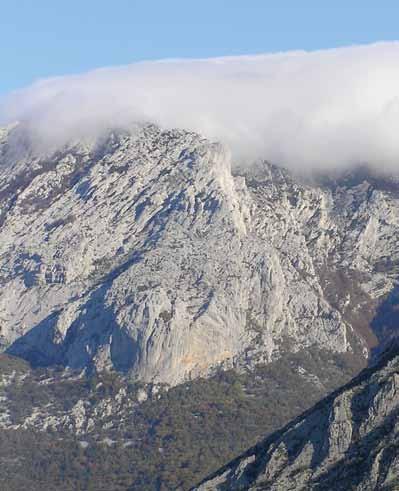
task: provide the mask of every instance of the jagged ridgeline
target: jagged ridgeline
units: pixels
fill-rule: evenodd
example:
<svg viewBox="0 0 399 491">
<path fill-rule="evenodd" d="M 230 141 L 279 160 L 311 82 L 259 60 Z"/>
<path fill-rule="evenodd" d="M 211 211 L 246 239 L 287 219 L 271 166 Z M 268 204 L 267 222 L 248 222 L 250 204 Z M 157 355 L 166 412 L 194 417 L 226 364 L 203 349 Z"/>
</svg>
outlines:
<svg viewBox="0 0 399 491">
<path fill-rule="evenodd" d="M 281 169 L 263 163 L 232 173 L 230 158 L 222 146 L 185 131 L 162 131 L 150 125 L 131 133 L 117 132 L 94 143 L 77 143 L 50 153 L 36 150 L 19 126 L 2 133 L 0 176 L 1 216 L 0 245 L 1 276 L 0 307 L 2 345 L 9 353 L 26 359 L 34 366 L 60 365 L 74 369 L 94 368 L 98 370 L 116 369 L 144 382 L 176 383 L 209 373 L 214 366 L 269 362 L 289 352 L 316 345 L 337 352 L 364 352 L 377 345 L 380 332 L 389 338 L 389 326 L 377 324 L 378 307 L 386 312 L 396 301 L 394 286 L 397 277 L 399 213 L 398 184 L 353 176 L 328 186 L 306 185 Z"/>
<path fill-rule="evenodd" d="M 382 356 L 375 368 L 363 371 L 360 376 L 319 403 L 309 411 L 279 431 L 249 450 L 195 489 L 197 491 L 257 491 L 356 490 L 360 491 L 377 490 L 393 491 L 399 489 L 399 347 L 397 345 Z"/>
<path fill-rule="evenodd" d="M 396 335 L 399 209 L 399 185 L 396 178 L 376 175 L 361 167 L 338 177 L 306 178 L 262 161 L 236 166 L 225 147 L 183 130 L 164 131 L 152 125 L 111 132 L 96 141 L 77 141 L 56 150 L 36 146 L 20 124 L 0 131 L 0 342 L 4 357 L 0 424 L 17 449 L 29 431 L 41 431 L 45 447 L 51 440 L 62 454 L 75 455 L 74 468 L 88 471 L 87 482 L 113 471 L 118 461 L 127 462 L 121 471 L 126 479 L 116 489 L 187 489 L 259 439 L 277 428 L 354 375 Z M 25 482 L 42 482 L 47 472 L 38 473 L 16 454 L 16 465 L 30 473 Z M 104 452 L 116 456 L 106 471 L 100 455 Z M 25 363 L 22 373 L 8 369 L 10 363 Z M 154 467 L 149 466 L 147 455 L 153 455 Z M 46 440 L 50 430 L 59 436 Z M 72 442 L 66 451 L 63 441 Z"/>
</svg>

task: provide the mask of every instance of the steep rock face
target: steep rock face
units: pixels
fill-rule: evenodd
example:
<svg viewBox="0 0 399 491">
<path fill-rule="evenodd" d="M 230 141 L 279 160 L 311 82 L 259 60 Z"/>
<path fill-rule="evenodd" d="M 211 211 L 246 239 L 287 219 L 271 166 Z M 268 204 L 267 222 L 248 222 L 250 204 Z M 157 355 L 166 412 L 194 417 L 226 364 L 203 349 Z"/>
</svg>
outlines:
<svg viewBox="0 0 399 491">
<path fill-rule="evenodd" d="M 366 370 L 351 383 L 319 403 L 314 408 L 225 467 L 218 473 L 198 487 L 197 491 L 271 490 L 362 490 L 391 490 L 399 488 L 399 454 L 398 450 L 399 434 L 399 349 L 396 348 L 373 369 Z"/>
<path fill-rule="evenodd" d="M 367 348 L 377 345 L 376 335 L 368 328 L 379 305 L 394 291 L 399 253 L 395 239 L 399 226 L 399 201 L 394 187 L 380 188 L 365 180 L 322 185 L 308 184 L 269 164 L 259 163 L 246 170 L 231 171 L 230 157 L 223 147 L 186 131 L 162 131 L 151 125 L 131 132 L 115 132 L 94 143 L 80 143 L 47 154 L 34 149 L 19 127 L 4 130 L 0 136 L 0 337 L 3 347 L 37 365 L 60 364 L 78 369 L 95 366 L 99 370 L 113 367 L 142 380 L 175 384 L 187 378 L 209 373 L 214 367 L 268 362 L 289 352 L 315 345 L 337 352 L 356 351 L 367 355 Z M 393 333 L 392 325 L 379 326 L 384 339 Z"/>
</svg>

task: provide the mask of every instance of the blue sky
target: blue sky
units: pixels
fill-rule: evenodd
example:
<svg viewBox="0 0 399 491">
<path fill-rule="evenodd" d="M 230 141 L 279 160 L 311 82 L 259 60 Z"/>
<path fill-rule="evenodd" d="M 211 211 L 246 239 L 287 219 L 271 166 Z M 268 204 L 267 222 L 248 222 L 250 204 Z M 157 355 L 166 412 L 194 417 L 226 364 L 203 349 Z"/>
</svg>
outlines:
<svg viewBox="0 0 399 491">
<path fill-rule="evenodd" d="M 258 0 L 140 0 L 4 0 L 1 4 L 0 33 L 0 57 L 2 64 L 0 79 L 0 94 L 27 85 L 37 78 L 87 71 L 92 68 L 130 63 L 138 60 L 177 57 L 205 57 L 302 49 L 309 50 L 398 38 L 399 3 L 395 1 L 339 0 L 332 1 L 294 0 L 290 1 Z"/>
</svg>

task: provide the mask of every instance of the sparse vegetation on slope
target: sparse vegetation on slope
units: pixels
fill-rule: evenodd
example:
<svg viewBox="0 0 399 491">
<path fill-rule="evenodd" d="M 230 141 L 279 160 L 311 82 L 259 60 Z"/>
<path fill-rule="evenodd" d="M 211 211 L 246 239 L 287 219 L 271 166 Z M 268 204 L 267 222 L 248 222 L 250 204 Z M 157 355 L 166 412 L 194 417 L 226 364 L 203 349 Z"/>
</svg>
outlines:
<svg viewBox="0 0 399 491">
<path fill-rule="evenodd" d="M 333 355 L 317 350 L 310 350 L 239 375 L 232 371 L 222 371 L 209 379 L 198 379 L 158 393 L 149 391 L 149 399 L 139 404 L 136 399 L 139 386 L 127 383 L 117 374 L 65 380 L 60 379 L 63 372 L 40 370 L 29 372 L 25 364 L 14 358 L 2 356 L 0 366 L 3 375 L 19 371 L 22 380 L 3 387 L 13 425 L 20 425 L 18 429 L 1 430 L 0 439 L 0 484 L 7 483 L 7 491 L 19 491 L 27 487 L 31 491 L 95 490 L 100 491 L 148 491 L 187 490 L 221 465 L 304 410 L 334 388 L 351 378 L 360 368 L 357 360 L 348 356 Z M 68 415 L 78 400 L 86 400 L 90 406 L 86 418 L 105 401 L 115 398 L 121 388 L 125 388 L 132 405 L 97 421 L 90 431 L 77 431 L 68 426 L 71 420 L 52 431 L 50 422 L 52 415 L 62 422 L 61 409 Z M 47 417 L 42 417 L 40 425 L 50 424 L 47 431 L 35 432 L 33 422 L 29 424 L 29 415 L 40 409 L 45 415 L 45 408 L 49 403 Z"/>
</svg>

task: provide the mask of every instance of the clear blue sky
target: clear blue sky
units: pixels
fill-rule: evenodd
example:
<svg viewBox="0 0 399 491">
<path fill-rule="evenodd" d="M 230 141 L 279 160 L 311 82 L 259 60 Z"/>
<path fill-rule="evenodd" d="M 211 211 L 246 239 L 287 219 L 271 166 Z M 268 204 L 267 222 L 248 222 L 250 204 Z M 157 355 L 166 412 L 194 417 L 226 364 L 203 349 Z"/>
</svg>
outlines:
<svg viewBox="0 0 399 491">
<path fill-rule="evenodd" d="M 0 57 L 1 63 L 0 94 L 24 86 L 37 78 L 85 71 L 97 67 L 130 63 L 138 60 L 171 57 L 203 57 L 276 51 L 294 49 L 316 49 L 399 38 L 399 1 L 336 0 L 145 0 L 2 0 L 0 11 Z"/>
</svg>

